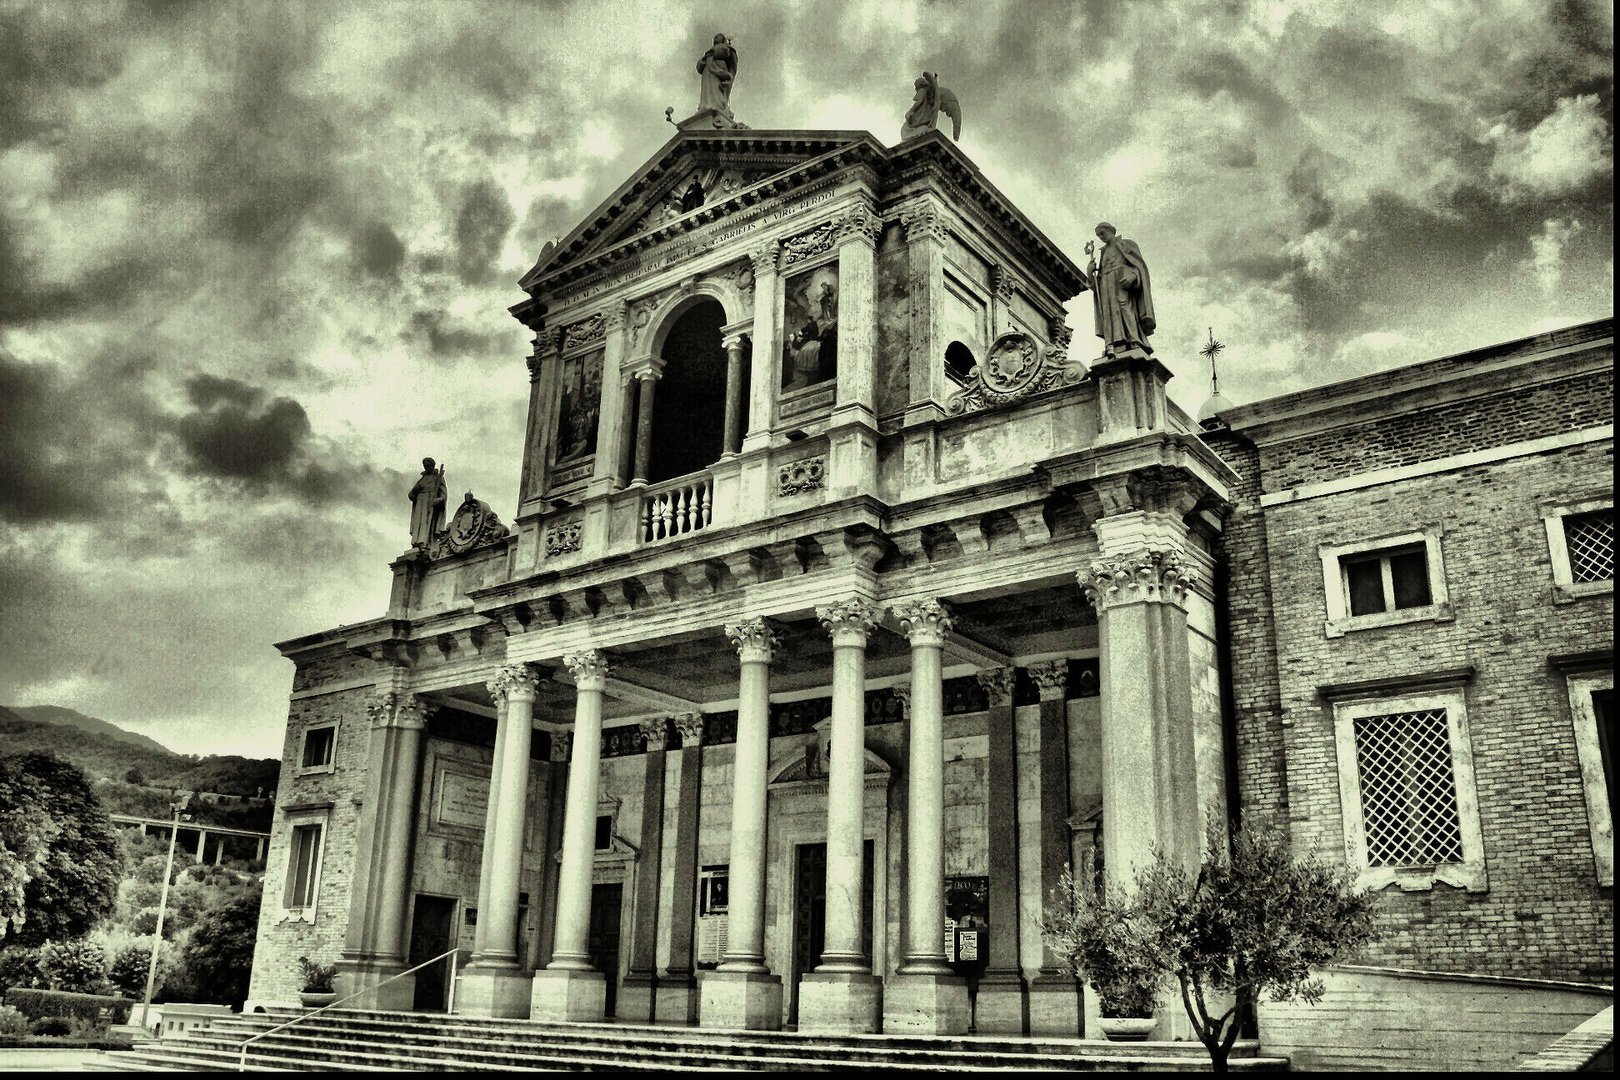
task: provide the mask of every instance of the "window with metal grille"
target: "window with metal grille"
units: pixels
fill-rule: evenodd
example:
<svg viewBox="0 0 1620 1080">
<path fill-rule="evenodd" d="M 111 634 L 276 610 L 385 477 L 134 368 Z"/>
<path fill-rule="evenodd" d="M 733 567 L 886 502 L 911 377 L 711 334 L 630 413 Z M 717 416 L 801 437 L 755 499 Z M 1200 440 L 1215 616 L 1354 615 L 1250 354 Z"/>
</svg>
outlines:
<svg viewBox="0 0 1620 1080">
<path fill-rule="evenodd" d="M 1463 842 L 1446 709 L 1440 708 L 1355 718 L 1354 726 L 1368 866 L 1415 866 L 1464 861 Z"/>
<path fill-rule="evenodd" d="M 1614 579 L 1614 511 L 1611 507 L 1590 512 L 1566 515 L 1562 518 L 1572 583 L 1583 583 Z"/>
</svg>

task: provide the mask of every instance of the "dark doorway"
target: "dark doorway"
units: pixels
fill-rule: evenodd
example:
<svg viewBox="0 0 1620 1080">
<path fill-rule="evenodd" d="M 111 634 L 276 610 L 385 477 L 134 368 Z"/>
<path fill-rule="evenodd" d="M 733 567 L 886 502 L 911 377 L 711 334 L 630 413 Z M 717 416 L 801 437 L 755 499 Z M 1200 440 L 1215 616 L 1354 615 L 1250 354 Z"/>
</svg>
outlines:
<svg viewBox="0 0 1620 1080">
<path fill-rule="evenodd" d="M 727 318 L 719 302 L 705 299 L 677 318 L 661 349 L 665 367 L 656 387 L 647 480 L 654 483 L 706 469 L 718 460 L 722 451 L 726 406 L 726 362 L 720 330 Z"/>
<path fill-rule="evenodd" d="M 800 844 L 796 850 L 793 968 L 789 985 L 790 996 L 788 1023 L 797 1024 L 799 979 L 818 965 L 825 946 L 825 908 L 827 857 L 825 843 Z M 872 840 L 866 840 L 863 847 L 862 942 L 865 953 L 871 960 L 873 945 L 873 880 L 874 848 Z"/>
<path fill-rule="evenodd" d="M 616 1016 L 616 996 L 620 959 L 620 925 L 624 886 L 620 883 L 592 885 L 589 926 L 588 951 L 592 965 L 606 977 L 605 1017 Z"/>
<path fill-rule="evenodd" d="M 457 899 L 419 894 L 415 898 L 407 967 L 413 967 L 445 953 L 451 948 Z M 413 1009 L 417 1011 L 446 1011 L 448 1000 L 449 959 L 446 958 L 416 974 Z"/>
</svg>

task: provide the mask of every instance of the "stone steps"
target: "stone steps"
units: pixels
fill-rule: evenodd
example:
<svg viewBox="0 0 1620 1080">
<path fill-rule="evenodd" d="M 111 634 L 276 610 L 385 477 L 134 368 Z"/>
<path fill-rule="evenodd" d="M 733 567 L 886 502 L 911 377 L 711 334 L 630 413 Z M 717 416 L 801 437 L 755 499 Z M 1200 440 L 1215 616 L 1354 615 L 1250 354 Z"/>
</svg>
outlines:
<svg viewBox="0 0 1620 1080">
<path fill-rule="evenodd" d="M 1183 1043 L 1112 1044 L 1077 1040 L 902 1036 L 828 1036 L 780 1032 L 744 1032 L 644 1025 L 547 1023 L 417 1014 L 333 1011 L 267 1036 L 251 1046 L 249 1070 L 438 1071 L 698 1071 L 825 1071 L 853 1068 L 899 1072 L 988 1071 L 1207 1071 L 1207 1057 L 1201 1045 Z M 243 1042 L 299 1014 L 277 1010 L 269 1014 L 222 1018 L 184 1036 L 109 1056 L 108 1069 L 151 1071 L 236 1071 Z M 1258 1056 L 1253 1042 L 1234 1048 L 1233 1070 L 1285 1071 L 1287 1059 Z"/>
</svg>

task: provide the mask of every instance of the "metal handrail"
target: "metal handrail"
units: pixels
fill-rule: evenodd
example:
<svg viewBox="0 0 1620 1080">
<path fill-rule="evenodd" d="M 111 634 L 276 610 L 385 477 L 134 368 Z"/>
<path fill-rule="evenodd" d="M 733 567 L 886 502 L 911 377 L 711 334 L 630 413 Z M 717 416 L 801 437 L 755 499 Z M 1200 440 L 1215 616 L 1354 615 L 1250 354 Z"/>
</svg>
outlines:
<svg viewBox="0 0 1620 1080">
<path fill-rule="evenodd" d="M 372 992 L 393 981 L 432 965 L 446 958 L 451 958 L 449 993 L 446 1012 L 453 1012 L 457 976 L 456 972 L 459 949 L 453 949 L 396 974 L 380 982 L 363 988 L 342 998 L 303 1014 L 247 1039 L 242 1043 L 238 1071 L 245 1071 L 249 1049 L 252 1044 L 271 1035 L 363 995 Z"/>
</svg>

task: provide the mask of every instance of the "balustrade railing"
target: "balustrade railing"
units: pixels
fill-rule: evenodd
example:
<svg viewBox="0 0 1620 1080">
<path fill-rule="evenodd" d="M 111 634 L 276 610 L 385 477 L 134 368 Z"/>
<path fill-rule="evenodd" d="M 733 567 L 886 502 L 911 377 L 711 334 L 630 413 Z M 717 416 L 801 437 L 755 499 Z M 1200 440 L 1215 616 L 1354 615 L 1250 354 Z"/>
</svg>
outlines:
<svg viewBox="0 0 1620 1080">
<path fill-rule="evenodd" d="M 642 500 L 640 520 L 642 542 L 655 542 L 699 531 L 712 523 L 713 483 L 709 475 L 701 475 L 695 479 L 683 481 L 671 487 L 646 493 Z"/>
</svg>

